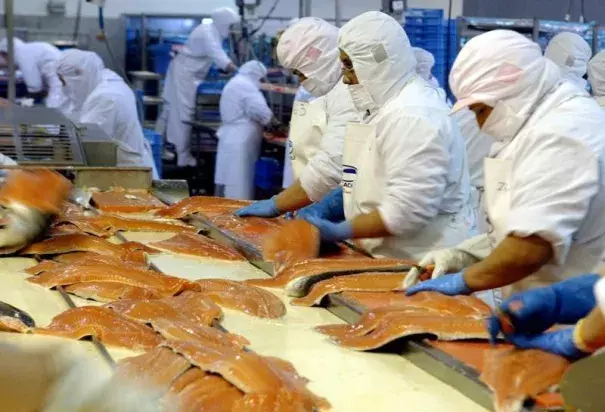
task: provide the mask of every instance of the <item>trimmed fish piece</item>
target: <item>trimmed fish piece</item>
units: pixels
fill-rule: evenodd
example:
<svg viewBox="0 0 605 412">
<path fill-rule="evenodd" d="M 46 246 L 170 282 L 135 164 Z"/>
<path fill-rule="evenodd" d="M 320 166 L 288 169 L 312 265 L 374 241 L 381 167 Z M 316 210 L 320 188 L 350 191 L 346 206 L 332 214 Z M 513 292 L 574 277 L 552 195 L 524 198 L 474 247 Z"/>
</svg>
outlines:
<svg viewBox="0 0 605 412">
<path fill-rule="evenodd" d="M 207 375 L 192 382 L 179 392 L 175 399 L 176 408 L 171 410 L 171 412 L 175 410 L 181 412 L 232 412 L 234 403 L 244 396 L 241 391 L 219 376 L 213 375 Z"/>
<path fill-rule="evenodd" d="M 45 328 L 35 328 L 33 333 L 78 340 L 83 338 L 93 336 L 109 346 L 123 347 L 137 351 L 146 351 L 157 347 L 163 340 L 152 328 L 131 320 L 107 308 L 86 306 L 68 310 L 54 317 L 49 325 Z"/>
<path fill-rule="evenodd" d="M 330 294 L 346 291 L 362 291 L 385 292 L 392 291 L 399 288 L 407 274 L 371 273 L 363 273 L 365 274 L 341 276 L 316 283 L 311 289 L 309 294 L 305 297 L 292 300 L 290 304 L 301 306 L 310 306 L 319 305 L 324 297 Z"/>
<path fill-rule="evenodd" d="M 161 251 L 197 257 L 205 257 L 223 260 L 238 261 L 245 261 L 246 259 L 234 249 L 220 244 L 213 240 L 205 236 L 196 234 L 178 234 L 170 239 L 150 244 L 150 247 Z"/>
<path fill-rule="evenodd" d="M 316 258 L 319 256 L 321 240 L 319 230 L 314 226 L 303 220 L 298 219 L 282 223 L 282 229 L 277 231 L 266 239 L 263 243 L 262 249 L 263 253 L 263 260 L 274 263 L 276 270 L 293 264 L 297 262 Z"/>
<path fill-rule="evenodd" d="M 170 297 L 158 300 L 125 300 L 113 302 L 107 305 L 107 307 L 128 318 L 143 323 L 151 323 L 159 319 L 166 319 L 170 321 L 177 321 L 181 319 L 188 320 L 198 325 L 211 325 L 214 320 L 220 320 L 222 317 L 222 312 L 220 308 L 214 304 L 211 300 L 200 293 L 192 292 L 185 292 L 177 297 Z"/>
<path fill-rule="evenodd" d="M 109 191 L 98 192 L 93 193 L 91 203 L 100 210 L 104 212 L 119 213 L 140 213 L 158 210 L 166 208 L 166 205 L 150 194 L 145 190 L 127 190 L 120 188 L 115 188 Z"/>
<path fill-rule="evenodd" d="M 542 393 L 549 391 L 553 387 L 558 385 L 569 365 L 568 361 L 560 356 L 533 349 L 529 350 L 512 349 L 508 350 L 494 350 L 486 352 L 484 362 L 485 368 L 479 379 L 487 384 L 494 393 L 495 411 L 500 412 L 516 412 L 522 410 L 523 404 L 526 399 L 535 397 Z"/>
<path fill-rule="evenodd" d="M 156 212 L 156 216 L 178 219 L 184 218 L 197 213 L 209 212 L 222 213 L 232 213 L 241 208 L 251 204 L 251 202 L 214 197 L 204 196 L 194 196 L 182 200 L 168 207 Z"/>
<path fill-rule="evenodd" d="M 232 408 L 232 412 L 262 412 L 269 411 L 292 412 L 312 412 L 316 409 L 306 401 L 304 396 L 299 393 L 291 391 L 285 388 L 281 389 L 270 393 L 253 393 L 247 394 L 242 398 L 235 402 Z"/>
<path fill-rule="evenodd" d="M 0 315 L 0 331 L 5 332 L 28 333 L 32 329 L 23 322 L 15 317 L 9 316 Z"/>
<path fill-rule="evenodd" d="M 117 283 L 105 282 L 85 282 L 66 286 L 65 291 L 81 298 L 92 300 L 99 302 L 112 302 L 120 300 L 132 300 L 155 299 L 160 299 L 161 295 L 156 291 L 152 289 L 144 288 Z"/>
<path fill-rule="evenodd" d="M 44 260 L 36 265 L 31 267 L 24 270 L 25 273 L 32 275 L 37 275 L 43 272 L 57 269 L 63 265 L 54 261 L 48 260 Z"/>
<path fill-rule="evenodd" d="M 166 339 L 180 341 L 196 341 L 205 344 L 230 346 L 241 350 L 251 343 L 248 340 L 241 336 L 221 331 L 216 328 L 202 324 L 197 324 L 185 319 L 171 319 L 159 318 L 151 322 L 153 328 Z"/>
<path fill-rule="evenodd" d="M 177 395 L 179 393 L 189 385 L 197 380 L 207 376 L 207 373 L 200 369 L 196 367 L 192 367 L 177 379 L 173 383 L 170 388 L 167 396 Z"/>
<path fill-rule="evenodd" d="M 218 305 L 243 312 L 253 316 L 264 318 L 279 318 L 284 316 L 286 312 L 285 304 L 278 297 L 271 293 L 262 289 L 239 282 L 221 279 L 202 279 L 195 282 L 201 287 L 202 294 L 209 297 Z"/>
<path fill-rule="evenodd" d="M 254 217 L 241 218 L 234 216 L 232 212 L 220 214 L 211 215 L 206 212 L 204 214 L 211 223 L 222 230 L 231 234 L 235 237 L 255 246 L 262 248 L 263 243 L 268 236 L 272 236 L 280 230 L 285 220 L 281 219 L 270 219 Z"/>
<path fill-rule="evenodd" d="M 37 169 L 33 170 L 18 169 L 9 171 L 4 183 L 0 188 L 0 205 L 4 206 L 16 203 L 35 209 L 45 214 L 52 215 L 59 215 L 63 210 L 65 202 L 68 199 L 71 188 L 71 183 L 64 177 L 55 171 L 48 169 Z"/>
<path fill-rule="evenodd" d="M 77 263 L 81 264 L 94 263 L 101 263 L 120 266 L 129 265 L 144 270 L 149 269 L 146 252 L 139 250 L 125 252 L 121 259 L 109 256 L 105 256 L 92 252 L 75 252 L 58 255 L 53 257 L 53 261 L 65 264 L 70 264 Z"/>
<path fill-rule="evenodd" d="M 390 259 L 375 259 L 369 258 L 355 258 L 338 260 L 326 259 L 313 259 L 296 263 L 281 270 L 276 277 L 269 279 L 257 279 L 247 280 L 246 283 L 257 286 L 273 288 L 283 288 L 289 296 L 297 297 L 301 297 L 306 295 L 313 284 L 317 282 L 338 276 L 368 272 L 400 272 L 407 271 L 414 262 L 406 260 Z"/>
</svg>

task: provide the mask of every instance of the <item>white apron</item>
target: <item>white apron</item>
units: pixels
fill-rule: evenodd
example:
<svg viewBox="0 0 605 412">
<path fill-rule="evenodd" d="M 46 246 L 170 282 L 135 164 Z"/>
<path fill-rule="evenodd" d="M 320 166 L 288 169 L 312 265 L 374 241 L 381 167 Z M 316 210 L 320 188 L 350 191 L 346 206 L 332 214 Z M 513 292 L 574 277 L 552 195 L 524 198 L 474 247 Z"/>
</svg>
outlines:
<svg viewBox="0 0 605 412">
<path fill-rule="evenodd" d="M 288 146 L 286 155 L 290 157 L 294 181 L 300 178 L 301 173 L 308 163 L 313 158 L 320 148 L 323 132 L 327 123 L 326 114 L 319 101 L 311 103 L 296 101 L 293 107 Z"/>
<path fill-rule="evenodd" d="M 346 129 L 343 162 L 343 177 L 342 181 L 345 216 L 348 221 L 362 214 L 370 213 L 377 208 L 383 198 L 382 187 L 385 181 L 383 162 L 377 149 L 375 131 L 375 127 L 371 125 L 349 123 Z M 363 239 L 358 242 L 362 248 L 373 256 L 420 260 L 431 250 L 453 247 L 469 238 L 469 232 L 473 217 L 473 212 L 469 203 L 459 213 L 438 215 L 416 234 L 403 237 L 394 237 L 371 239 Z"/>
<path fill-rule="evenodd" d="M 503 240 L 506 234 L 510 208 L 510 193 L 512 182 L 512 161 L 505 159 L 494 159 L 486 158 L 484 162 L 485 180 L 485 189 L 484 200 L 488 229 L 487 231 L 492 250 Z M 563 266 L 547 265 L 534 274 L 512 285 L 502 288 L 502 297 L 505 299 L 513 294 L 530 289 L 546 286 L 591 271 L 600 263 L 601 251 L 572 244 L 566 262 Z"/>
</svg>

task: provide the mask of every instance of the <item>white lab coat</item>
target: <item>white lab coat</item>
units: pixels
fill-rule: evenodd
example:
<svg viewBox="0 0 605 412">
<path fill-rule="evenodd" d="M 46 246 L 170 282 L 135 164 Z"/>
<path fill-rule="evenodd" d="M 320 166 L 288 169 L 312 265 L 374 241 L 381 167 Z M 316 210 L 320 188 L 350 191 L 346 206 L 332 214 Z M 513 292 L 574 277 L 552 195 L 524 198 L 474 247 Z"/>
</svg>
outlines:
<svg viewBox="0 0 605 412">
<path fill-rule="evenodd" d="M 215 176 L 215 184 L 224 186 L 224 197 L 243 200 L 252 200 L 254 196 L 255 164 L 258 159 L 262 142 L 264 126 L 270 123 L 273 115 L 260 89 L 260 79 L 266 76 L 266 69 L 259 61 L 252 61 L 243 65 L 236 76 L 231 79 L 224 88 L 220 101 L 221 125 L 217 133 L 219 141 L 217 153 Z"/>
<path fill-rule="evenodd" d="M 476 254 L 485 257 L 509 234 L 522 237 L 537 235 L 551 243 L 554 254 L 553 260 L 538 272 L 506 289 L 505 296 L 515 292 L 552 283 L 593 270 L 600 263 L 605 247 L 605 226 L 597 223 L 605 221 L 605 170 L 602 166 L 605 159 L 605 113 L 588 95 L 569 82 L 563 81 L 559 69 L 548 59 L 542 57 L 538 46 L 517 33 L 506 31 L 493 31 L 472 39 L 461 51 L 450 75 L 450 84 L 458 100 L 456 109 L 481 100 L 494 108 L 482 129 L 495 139 L 490 156 L 505 166 L 508 177 L 505 185 L 486 181 L 486 186 L 496 184 L 496 189 L 506 195 L 506 212 L 495 217 L 489 208 L 485 211 L 490 221 L 498 220 L 497 230 L 481 237 L 490 239 L 487 250 Z M 477 78 L 488 77 L 490 81 L 478 82 Z M 475 238 L 471 243 L 486 244 Z M 504 61 L 508 64 L 505 71 L 501 69 Z"/>
<path fill-rule="evenodd" d="M 321 144 L 316 149 L 315 155 L 310 159 L 298 178 L 304 191 L 312 201 L 318 201 L 340 184 L 342 176 L 342 160 L 345 130 L 348 122 L 361 120 L 352 103 L 348 92 L 341 80 L 341 66 L 338 55 L 338 28 L 321 19 L 308 17 L 301 19 L 285 31 L 278 44 L 277 54 L 281 64 L 286 68 L 300 71 L 308 78 L 301 85 L 317 98 L 312 105 L 320 105 L 325 115 L 325 124 L 322 128 Z"/>
<path fill-rule="evenodd" d="M 163 95 L 164 107 L 159 124 L 165 123 L 167 141 L 175 145 L 177 154 L 178 166 L 190 166 L 195 165 L 195 160 L 190 152 L 190 141 L 191 127 L 183 122 L 191 121 L 194 116 L 197 88 L 205 78 L 213 62 L 221 69 L 225 69 L 232 63 L 222 47 L 223 39 L 227 38 L 230 26 L 240 20 L 237 14 L 230 9 L 222 8 L 212 13 L 213 23 L 200 25 L 193 31 L 182 50 L 171 62 L 168 70 Z M 158 129 L 163 128 L 159 125 Z"/>
<path fill-rule="evenodd" d="M 601 107 L 605 107 L 605 50 L 596 54 L 589 62 L 587 72 L 593 95 Z"/>
<path fill-rule="evenodd" d="M 379 12 L 367 12 L 348 22 L 340 31 L 339 46 L 352 60 L 360 85 L 348 86 L 355 105 L 363 116 L 363 124 L 372 127 L 370 151 L 361 158 L 362 168 L 357 170 L 352 186 L 351 196 L 345 196 L 345 211 L 349 220 L 360 214 L 378 211 L 387 229 L 393 236 L 388 238 L 363 240 L 364 247 L 381 256 L 417 259 L 432 249 L 452 246 L 470 237 L 474 219 L 469 203 L 469 177 L 464 142 L 456 123 L 449 117 L 449 108 L 436 89 L 416 74 L 416 62 L 407 37 L 399 24 L 389 16 Z"/>
<path fill-rule="evenodd" d="M 580 35 L 570 32 L 562 32 L 553 37 L 545 50 L 544 55 L 555 63 L 561 70 L 564 79 L 574 84 L 582 90 L 586 90 L 587 82 L 583 77 L 587 71 L 587 65 L 592 55 L 592 48 Z"/>
<path fill-rule="evenodd" d="M 73 98 L 75 109 L 78 114 L 78 122 L 98 125 L 105 133 L 117 143 L 117 166 L 123 166 L 148 167 L 152 169 L 154 180 L 158 177 L 150 145 L 145 139 L 138 117 L 136 99 L 132 91 L 120 76 L 104 67 L 102 60 L 95 53 L 76 50 L 69 50 L 64 52 L 57 65 L 57 71 L 62 75 Z"/>
</svg>

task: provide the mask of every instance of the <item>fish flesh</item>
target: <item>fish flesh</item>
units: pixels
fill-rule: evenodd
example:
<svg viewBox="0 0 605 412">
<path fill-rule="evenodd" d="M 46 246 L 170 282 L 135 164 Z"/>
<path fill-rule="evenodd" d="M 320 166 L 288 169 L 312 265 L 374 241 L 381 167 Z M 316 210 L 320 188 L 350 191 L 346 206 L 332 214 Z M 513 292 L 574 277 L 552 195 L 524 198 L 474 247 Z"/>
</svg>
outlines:
<svg viewBox="0 0 605 412">
<path fill-rule="evenodd" d="M 246 259 L 234 249 L 228 246 L 224 246 L 205 236 L 194 234 L 178 234 L 170 239 L 150 244 L 149 246 L 160 251 L 167 252 L 196 257 L 204 257 L 222 260 L 239 261 L 245 261 Z"/>
<path fill-rule="evenodd" d="M 126 285 L 118 283 L 104 282 L 86 282 L 82 283 L 78 283 L 66 286 L 64 290 L 69 293 L 84 299 L 107 303 L 119 300 L 139 300 L 160 299 L 161 295 L 156 291 L 152 289 Z"/>
<path fill-rule="evenodd" d="M 147 391 L 157 393 L 158 397 L 165 395 L 169 390 L 175 381 L 191 368 L 191 364 L 183 357 L 166 348 L 158 347 L 142 355 L 124 359 L 118 362 L 116 366 L 115 375 L 118 379 L 123 379 L 143 388 Z"/>
<path fill-rule="evenodd" d="M 36 265 L 25 269 L 24 272 L 30 275 L 36 275 L 50 270 L 54 270 L 58 268 L 63 266 L 62 264 L 54 261 L 48 260 L 44 260 Z"/>
<path fill-rule="evenodd" d="M 201 287 L 201 293 L 211 299 L 217 304 L 224 307 L 246 313 L 253 316 L 264 318 L 279 318 L 284 316 L 286 312 L 285 304 L 276 296 L 270 292 L 264 290 L 241 282 L 219 279 L 201 279 L 195 282 Z"/>
<path fill-rule="evenodd" d="M 208 372 L 220 375 L 226 380 L 244 393 L 271 393 L 284 388 L 292 392 L 296 392 L 306 407 L 311 409 L 316 408 L 322 410 L 329 408 L 329 404 L 326 400 L 315 395 L 306 388 L 306 381 L 294 377 L 290 368 L 284 369 L 281 364 L 260 356 L 252 352 L 240 351 L 224 346 L 214 346 L 204 345 L 197 342 L 167 341 L 162 344 L 182 355 L 194 365 Z"/>
<path fill-rule="evenodd" d="M 252 202 L 214 197 L 202 196 L 194 196 L 182 200 L 168 207 L 156 212 L 156 216 L 177 219 L 185 218 L 191 215 L 205 212 L 210 214 L 217 213 L 221 214 L 232 213 L 250 204 Z"/>
<path fill-rule="evenodd" d="M 262 246 L 267 237 L 275 235 L 282 227 L 282 223 L 287 221 L 283 219 L 269 219 L 254 217 L 240 218 L 235 216 L 231 213 L 226 214 L 218 214 L 215 216 L 206 216 L 212 224 L 223 231 L 228 233 L 237 238 L 262 249 Z"/>
<path fill-rule="evenodd" d="M 207 373 L 197 367 L 193 367 L 188 370 L 182 375 L 174 381 L 169 390 L 167 396 L 177 395 L 179 393 L 192 383 L 208 375 Z"/>
<path fill-rule="evenodd" d="M 157 300 L 125 300 L 108 303 L 107 307 L 124 316 L 135 321 L 149 324 L 158 319 L 166 319 L 170 321 L 177 321 L 181 319 L 191 322 L 196 325 L 211 325 L 214 321 L 222 319 L 222 310 L 211 300 L 200 293 L 188 291 L 178 296 L 165 298 Z"/>
<path fill-rule="evenodd" d="M 95 337 L 108 346 L 122 347 L 137 351 L 148 351 L 161 344 L 164 340 L 152 328 L 129 319 L 107 308 L 99 307 L 84 306 L 68 310 L 54 317 L 49 325 L 45 328 L 35 328 L 33 333 L 78 340 L 87 337 Z"/>
<path fill-rule="evenodd" d="M 527 350 L 512 349 L 504 351 L 500 350 L 486 351 L 484 363 L 485 368 L 479 378 L 489 386 L 494 393 L 495 411 L 500 412 L 514 412 L 521 411 L 525 400 L 531 398 L 548 391 L 553 387 L 558 385 L 569 365 L 566 359 L 557 355 L 533 349 Z"/>
<path fill-rule="evenodd" d="M 89 212 L 85 210 L 80 206 L 70 202 L 64 202 L 62 206 L 61 212 L 58 219 L 64 219 L 79 218 L 87 216 Z"/>
<path fill-rule="evenodd" d="M 166 205 L 150 194 L 145 190 L 127 190 L 120 188 L 115 188 L 109 191 L 92 193 L 92 204 L 101 211 L 109 213 L 141 213 L 155 211 L 166 208 Z"/>
<path fill-rule="evenodd" d="M 126 265 L 141 269 L 148 269 L 149 265 L 146 252 L 142 250 L 130 250 L 126 252 L 119 258 L 101 255 L 93 252 L 74 252 L 58 255 L 53 257 L 53 261 L 64 264 L 83 263 L 102 263 L 121 266 Z"/>
<path fill-rule="evenodd" d="M 251 343 L 248 340 L 241 336 L 221 331 L 214 327 L 198 323 L 198 324 L 185 319 L 173 319 L 159 318 L 150 322 L 155 331 L 159 333 L 167 340 L 188 341 L 197 341 L 205 344 L 230 346 L 235 348 L 242 349 Z"/>
<path fill-rule="evenodd" d="M 269 262 L 273 262 L 276 270 L 294 263 L 319 257 L 321 239 L 319 231 L 316 227 L 305 221 L 297 219 L 298 220 L 287 221 L 281 225 L 281 230 L 277 231 L 272 235 L 267 237 L 262 246 L 263 260 Z"/>
<path fill-rule="evenodd" d="M 237 400 L 232 406 L 232 411 L 237 412 L 262 412 L 269 411 L 292 412 L 312 412 L 316 409 L 307 402 L 302 394 L 283 388 L 278 390 L 270 393 L 253 393 L 244 395 L 241 399 Z"/>
<path fill-rule="evenodd" d="M 315 284 L 311 289 L 309 294 L 305 297 L 292 300 L 291 304 L 299 306 L 312 306 L 321 304 L 322 299 L 329 294 L 338 293 L 345 291 L 361 291 L 384 292 L 392 291 L 400 287 L 407 274 L 371 273 L 362 273 L 364 274 L 342 276 L 322 281 Z"/>
<path fill-rule="evenodd" d="M 413 262 L 407 260 L 389 259 L 375 259 L 369 258 L 355 258 L 339 260 L 323 259 L 313 259 L 299 262 L 285 268 L 278 273 L 276 277 L 268 279 L 255 279 L 247 280 L 246 283 L 257 286 L 272 288 L 284 288 L 288 296 L 297 297 L 301 297 L 307 295 L 310 288 L 314 283 L 338 276 L 368 272 L 403 272 L 409 270 Z"/>
<path fill-rule="evenodd" d="M 194 283 L 186 280 L 165 275 L 154 271 L 138 269 L 132 267 L 112 265 L 99 263 L 78 263 L 43 272 L 39 275 L 26 279 L 30 282 L 50 289 L 59 286 L 66 286 L 80 283 L 99 282 L 106 282 L 151 289 L 164 297 L 173 296 L 184 290 L 195 290 L 200 288 Z"/>
<path fill-rule="evenodd" d="M 24 333 L 28 333 L 31 329 L 31 327 L 27 325 L 22 321 L 12 316 L 0 315 L 0 332 L 9 332 Z"/>
<path fill-rule="evenodd" d="M 245 395 L 222 377 L 214 375 L 208 374 L 191 382 L 177 394 L 173 397 L 167 399 L 172 399 L 171 406 L 165 411 L 192 412 L 230 412 L 234 410 L 233 405 Z"/>
<path fill-rule="evenodd" d="M 39 169 L 33 170 L 17 169 L 9 172 L 7 177 L 0 189 L 0 205 L 4 206 L 8 206 L 16 203 L 31 208 L 35 209 L 47 215 L 59 215 L 63 210 L 65 202 L 68 199 L 71 188 L 71 183 L 64 177 L 55 171 L 48 169 Z"/>
</svg>

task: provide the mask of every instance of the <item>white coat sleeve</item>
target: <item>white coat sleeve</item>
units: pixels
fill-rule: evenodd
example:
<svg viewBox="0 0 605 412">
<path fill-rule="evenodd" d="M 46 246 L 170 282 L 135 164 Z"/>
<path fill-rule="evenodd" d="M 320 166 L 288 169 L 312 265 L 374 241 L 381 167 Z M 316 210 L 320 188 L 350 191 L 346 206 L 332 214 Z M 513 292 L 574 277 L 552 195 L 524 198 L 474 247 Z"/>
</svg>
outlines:
<svg viewBox="0 0 605 412">
<path fill-rule="evenodd" d="M 87 100 L 81 110 L 80 123 L 97 124 L 110 138 L 115 139 L 117 118 L 116 105 L 112 98 L 108 97 L 99 96 L 95 98 Z"/>
<path fill-rule="evenodd" d="M 246 90 L 242 90 L 244 103 L 244 110 L 246 117 L 264 126 L 268 125 L 273 117 L 273 113 L 269 107 L 262 93 L 257 88 L 246 88 Z"/>
<path fill-rule="evenodd" d="M 396 120 L 386 124 L 378 134 L 383 136 L 378 148 L 386 168 L 386 180 L 383 197 L 378 210 L 388 231 L 396 236 L 418 232 L 433 218 L 437 215 L 446 189 L 450 155 L 444 143 L 446 139 L 426 118 L 410 115 L 399 115 Z"/>
<path fill-rule="evenodd" d="M 529 136 L 523 140 L 528 142 L 520 146 L 512 165 L 512 181 L 510 189 L 510 209 L 506 233 L 522 237 L 537 235 L 551 243 L 554 254 L 554 263 L 559 264 L 565 263 L 574 235 L 581 227 L 588 212 L 592 200 L 599 192 L 599 162 L 593 152 L 581 142 L 574 139 L 556 135 L 555 133 L 546 134 L 541 133 L 539 137 L 533 138 Z"/>
<path fill-rule="evenodd" d="M 299 178 L 303 189 L 312 201 L 317 202 L 341 183 L 342 173 L 342 164 L 346 127 L 349 121 L 357 120 L 358 113 L 350 101 L 347 89 L 343 88 L 345 94 L 336 94 L 335 98 L 331 96 L 316 100 L 311 104 L 324 104 L 327 115 L 327 121 L 319 149 L 303 170 Z"/>
<path fill-rule="evenodd" d="M 210 36 L 206 36 L 203 43 L 204 45 L 204 53 L 211 58 L 213 62 L 221 69 L 225 70 L 232 61 L 224 50 L 221 43 Z"/>
<path fill-rule="evenodd" d="M 35 60 L 33 56 L 29 56 L 29 57 L 21 59 L 22 61 L 17 62 L 22 73 L 23 79 L 27 87 L 28 93 L 41 93 L 44 89 L 44 82 L 42 73 Z"/>
</svg>

